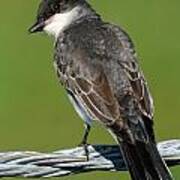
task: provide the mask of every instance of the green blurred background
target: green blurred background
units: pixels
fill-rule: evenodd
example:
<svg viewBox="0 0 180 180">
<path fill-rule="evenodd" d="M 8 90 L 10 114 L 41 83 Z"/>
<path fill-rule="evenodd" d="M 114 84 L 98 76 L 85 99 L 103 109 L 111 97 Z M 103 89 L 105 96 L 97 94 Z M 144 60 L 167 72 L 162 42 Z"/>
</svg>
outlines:
<svg viewBox="0 0 180 180">
<path fill-rule="evenodd" d="M 80 119 L 76 114 L 65 95 L 64 91 L 57 82 L 52 63 L 53 53 L 53 43 L 52 39 L 43 34 L 35 35 L 30 36 L 27 32 L 28 27 L 34 22 L 37 7 L 39 0 L 21 0 L 11 1 L 1 0 L 0 9 L 0 143 L 0 151 L 15 150 L 28 150 L 48 152 L 62 148 L 72 147 L 77 145 L 82 137 L 83 125 Z M 155 124 L 158 141 L 173 138 L 180 138 L 179 124 L 180 112 L 180 80 L 179 82 L 180 72 L 179 68 L 180 64 L 180 0 L 152 0 L 148 1 L 142 0 L 138 0 L 134 1 L 130 0 L 92 0 L 91 2 L 95 8 L 102 14 L 105 20 L 110 21 L 123 26 L 129 33 L 134 40 L 138 51 L 140 62 L 147 78 L 155 101 L 156 112 L 155 117 L 156 122 Z M 68 179 L 75 180 L 92 179 L 97 180 L 102 179 L 107 180 L 111 179 L 115 180 L 124 179 L 129 179 L 127 173 L 111 173 L 95 172 L 95 173 L 79 175 L 60 179 L 64 180 Z M 114 143 L 108 133 L 96 123 L 90 137 L 90 143 Z M 176 179 L 180 179 L 180 167 L 171 169 L 173 174 Z"/>
</svg>

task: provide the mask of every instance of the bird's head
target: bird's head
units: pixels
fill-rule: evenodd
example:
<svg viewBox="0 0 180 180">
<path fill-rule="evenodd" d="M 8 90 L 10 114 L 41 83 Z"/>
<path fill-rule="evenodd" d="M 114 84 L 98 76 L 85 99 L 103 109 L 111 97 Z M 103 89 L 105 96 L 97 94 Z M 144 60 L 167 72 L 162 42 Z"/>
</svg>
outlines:
<svg viewBox="0 0 180 180">
<path fill-rule="evenodd" d="M 42 0 L 39 6 L 37 14 L 37 18 L 35 23 L 29 30 L 30 33 L 33 33 L 45 31 L 49 34 L 56 36 L 60 33 L 60 31 L 73 22 L 73 20 L 78 18 L 79 13 L 81 12 L 79 7 L 80 7 L 81 4 L 85 3 L 85 0 Z"/>
</svg>

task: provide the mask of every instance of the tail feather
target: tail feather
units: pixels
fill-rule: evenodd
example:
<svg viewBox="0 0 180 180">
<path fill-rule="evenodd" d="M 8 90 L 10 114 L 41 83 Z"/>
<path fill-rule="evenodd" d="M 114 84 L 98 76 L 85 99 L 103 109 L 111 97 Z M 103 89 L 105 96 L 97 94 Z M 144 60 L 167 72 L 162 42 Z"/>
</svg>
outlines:
<svg viewBox="0 0 180 180">
<path fill-rule="evenodd" d="M 122 153 L 124 156 L 124 161 L 125 161 L 131 175 L 132 180 L 143 180 L 147 179 L 147 174 L 145 169 L 141 161 L 139 156 L 137 156 L 138 152 L 136 147 L 134 145 L 125 143 L 126 142 L 121 142 L 121 146 L 120 146 Z"/>
<path fill-rule="evenodd" d="M 138 141 L 137 140 L 135 144 L 131 144 L 127 142 L 121 141 L 119 137 L 118 140 L 120 144 L 121 149 L 124 156 L 125 160 L 126 163 L 130 173 L 133 180 L 171 180 L 173 179 L 170 172 L 162 159 L 159 153 L 155 144 L 150 142 L 146 143 Z"/>
<path fill-rule="evenodd" d="M 172 180 L 173 178 L 170 171 L 169 170 L 166 164 L 160 155 L 156 145 L 154 142 L 150 142 L 148 145 L 151 153 L 151 158 L 152 156 L 153 163 L 158 171 L 158 172 L 160 176 L 161 177 L 168 180 Z"/>
<path fill-rule="evenodd" d="M 142 162 L 145 168 L 145 169 L 149 175 L 150 177 L 149 179 L 157 180 L 161 179 L 159 177 L 159 174 L 155 167 L 151 157 L 148 150 L 147 151 L 146 145 L 145 143 L 139 142 L 137 140 L 136 144 L 138 151 L 138 155 L 139 155 Z"/>
</svg>

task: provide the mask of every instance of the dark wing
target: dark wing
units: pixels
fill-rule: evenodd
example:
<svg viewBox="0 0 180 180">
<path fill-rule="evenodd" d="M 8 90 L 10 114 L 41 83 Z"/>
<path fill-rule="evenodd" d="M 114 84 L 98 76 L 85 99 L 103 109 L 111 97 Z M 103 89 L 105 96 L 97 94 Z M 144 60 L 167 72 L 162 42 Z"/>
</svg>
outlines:
<svg viewBox="0 0 180 180">
<path fill-rule="evenodd" d="M 133 94 L 134 94 L 139 103 L 139 107 L 143 115 L 148 117 L 148 118 L 152 120 L 153 118 L 153 102 L 145 80 L 143 74 L 139 69 L 136 61 L 132 59 L 128 62 L 121 62 L 122 67 L 123 65 L 124 70 L 126 73 L 128 77 L 131 84 L 133 90 Z"/>
<path fill-rule="evenodd" d="M 131 138 L 130 142 L 134 139 L 131 133 L 137 134 L 138 138 L 144 141 L 147 137 L 146 130 L 140 125 L 141 121 L 136 113 L 136 108 L 134 104 L 127 107 L 130 110 L 123 110 L 123 106 L 117 97 L 116 91 L 111 84 L 111 80 L 115 84 L 113 76 L 114 69 L 110 69 L 109 74 L 105 74 L 106 66 L 104 66 L 98 56 L 96 56 L 94 61 L 92 56 L 91 58 L 85 50 L 81 49 L 76 49 L 72 55 L 73 60 L 71 66 L 67 72 L 66 70 L 66 75 L 68 78 L 68 82 L 65 87 L 70 91 L 72 91 L 90 115 L 92 117 L 93 117 L 112 129 L 113 131 L 120 132 L 121 129 L 126 129 L 128 134 L 127 138 Z M 131 83 L 131 87 L 128 94 L 130 94 L 130 101 L 133 102 L 135 98 L 139 103 L 140 109 L 145 116 L 147 111 L 143 105 L 145 105 L 140 101 L 144 101 L 144 93 L 142 89 L 142 79 L 138 77 L 136 78 L 134 77 L 129 68 L 124 62 L 123 64 L 123 68 L 119 69 L 118 74 L 123 69 L 126 75 L 125 79 L 128 79 Z M 131 128 L 130 127 L 131 131 L 127 130 L 128 124 L 130 126 L 135 124 L 135 127 Z M 135 119 L 131 117 L 131 110 L 136 117 Z M 153 134 L 151 126 L 147 129 L 151 129 L 149 135 Z M 121 82 L 122 77 L 116 80 Z M 129 82 L 127 82 L 123 85 L 129 85 Z M 133 71 L 136 76 L 137 71 Z M 125 103 L 129 100 L 127 99 Z M 123 95 L 126 96 L 126 94 Z"/>
<path fill-rule="evenodd" d="M 120 43 L 122 47 L 121 53 L 120 53 L 118 62 L 124 71 L 126 77 L 128 77 L 128 80 L 130 84 L 131 88 L 129 88 L 129 94 L 133 95 L 132 96 L 132 100 L 135 96 L 135 100 L 137 103 L 138 109 L 140 110 L 141 114 L 140 113 L 141 118 L 143 121 L 146 128 L 146 130 L 149 136 L 153 141 L 155 140 L 153 128 L 153 120 L 154 110 L 153 101 L 143 74 L 139 67 L 133 43 L 132 42 L 128 35 L 128 34 L 118 27 L 117 27 L 113 25 L 107 24 L 107 28 L 111 29 L 117 39 Z"/>
<path fill-rule="evenodd" d="M 72 56 L 74 60 L 72 61 L 74 62 L 71 66 L 71 71 L 67 73 L 69 78 L 68 83 L 66 88 L 74 93 L 79 100 L 83 105 L 90 115 L 96 119 L 100 120 L 104 124 L 108 126 L 109 125 L 113 124 L 116 120 L 120 120 L 119 104 L 118 103 L 115 98 L 102 67 L 101 64 L 98 64 L 98 59 L 95 64 L 90 60 L 88 61 L 89 58 L 87 54 L 82 50 L 79 49 L 74 52 Z"/>
<path fill-rule="evenodd" d="M 123 48 L 123 50 L 120 55 L 119 62 L 119 63 L 123 68 L 125 72 L 129 79 L 133 92 L 132 92 L 135 96 L 138 101 L 140 110 L 141 110 L 142 114 L 151 120 L 153 120 L 154 109 L 153 105 L 153 101 L 147 85 L 147 83 L 144 78 L 144 76 L 142 72 L 139 67 L 139 65 L 137 61 L 136 52 L 135 54 L 134 46 L 127 33 L 126 33 L 121 29 L 119 27 L 111 26 L 113 25 L 108 25 L 109 28 L 113 31 L 120 42 Z"/>
</svg>

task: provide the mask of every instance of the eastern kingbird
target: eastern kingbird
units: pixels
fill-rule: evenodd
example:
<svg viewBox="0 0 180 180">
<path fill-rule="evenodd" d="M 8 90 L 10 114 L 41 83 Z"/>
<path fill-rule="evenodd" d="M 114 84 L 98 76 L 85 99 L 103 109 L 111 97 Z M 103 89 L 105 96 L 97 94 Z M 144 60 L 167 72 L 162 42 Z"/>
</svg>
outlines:
<svg viewBox="0 0 180 180">
<path fill-rule="evenodd" d="M 170 180 L 173 178 L 157 150 L 153 128 L 153 102 L 145 79 L 142 72 L 139 67 L 138 60 L 132 41 L 126 32 L 120 27 L 103 21 L 100 16 L 90 5 L 86 0 L 42 0 L 38 10 L 36 23 L 28 30 L 32 33 L 44 31 L 55 37 L 55 43 L 54 64 L 60 82 L 67 91 L 69 97 L 75 108 L 86 124 L 86 131 L 83 140 L 83 144 L 86 144 L 88 134 L 93 120 L 99 121 L 112 133 L 119 144 L 133 180 Z"/>
</svg>

